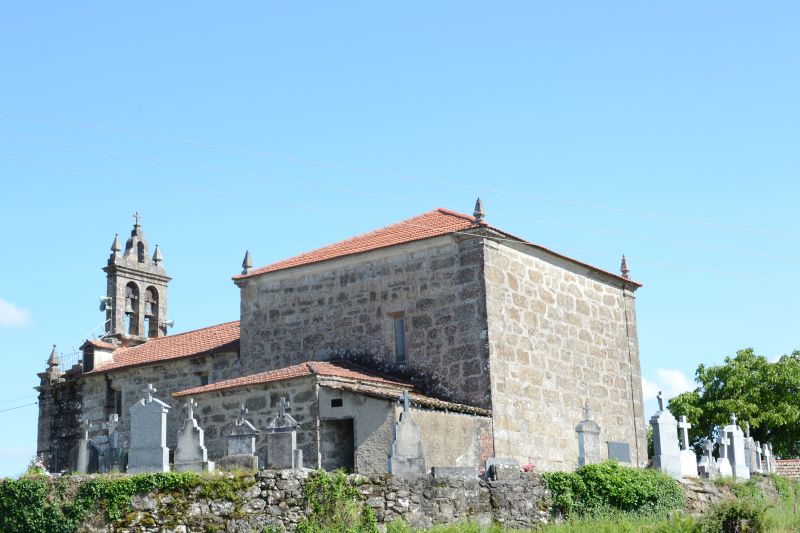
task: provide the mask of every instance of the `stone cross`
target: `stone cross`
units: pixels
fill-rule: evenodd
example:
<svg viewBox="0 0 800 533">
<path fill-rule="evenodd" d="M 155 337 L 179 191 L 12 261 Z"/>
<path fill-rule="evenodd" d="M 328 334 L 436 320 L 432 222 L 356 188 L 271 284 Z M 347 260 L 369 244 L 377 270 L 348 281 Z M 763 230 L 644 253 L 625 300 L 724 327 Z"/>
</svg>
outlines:
<svg viewBox="0 0 800 533">
<path fill-rule="evenodd" d="M 750 426 L 749 421 L 745 421 L 744 425 L 745 427 L 745 434 L 746 438 L 750 438 Z"/>
<path fill-rule="evenodd" d="M 730 418 L 731 424 L 732 425 L 736 425 L 736 422 L 737 418 L 735 414 L 736 413 L 732 413 Z"/>
<path fill-rule="evenodd" d="M 148 383 L 146 388 L 142 390 L 145 396 L 145 403 L 148 404 L 152 403 L 153 399 L 152 394 L 158 391 L 157 390 L 152 384 L 153 383 Z"/>
<path fill-rule="evenodd" d="M 89 440 L 89 432 L 92 427 L 92 425 L 88 419 L 84 418 L 82 422 L 83 439 L 87 441 Z"/>
<path fill-rule="evenodd" d="M 403 410 L 404 414 L 409 412 L 410 404 L 410 400 L 409 393 L 407 389 L 404 389 L 403 392 L 402 396 L 403 406 Z"/>
<path fill-rule="evenodd" d="M 717 438 L 716 442 L 720 445 L 719 452 L 719 459 L 728 458 L 729 444 L 729 434 L 723 431 L 723 433 Z"/>
<path fill-rule="evenodd" d="M 588 402 L 588 400 L 586 400 L 583 409 L 583 414 L 584 420 L 589 420 L 590 418 L 590 408 Z"/>
<path fill-rule="evenodd" d="M 108 421 L 103 423 L 103 428 L 107 430 L 108 434 L 110 435 L 116 431 L 116 428 L 119 422 L 119 415 L 115 413 L 108 416 Z"/>
<path fill-rule="evenodd" d="M 703 444 L 704 455 L 710 460 L 712 460 L 713 449 L 714 447 L 714 443 L 711 439 L 706 439 L 706 441 L 704 445 Z"/>
<path fill-rule="evenodd" d="M 679 420 L 678 427 L 681 433 L 681 450 L 688 450 L 689 444 L 688 431 L 692 426 L 687 420 L 686 416 L 682 415 Z"/>
<path fill-rule="evenodd" d="M 187 419 L 194 419 L 194 408 L 197 407 L 197 403 L 194 399 L 190 397 L 186 402 L 185 407 L 186 405 L 187 415 Z"/>
<path fill-rule="evenodd" d="M 139 226 L 139 223 L 141 216 L 138 212 L 137 210 L 133 216 L 135 219 L 135 225 Z"/>
<path fill-rule="evenodd" d="M 240 409 L 240 413 L 238 418 L 236 422 L 236 425 L 243 425 L 245 422 L 245 416 L 250 411 L 246 408 L 244 404 L 241 404 Z"/>
<path fill-rule="evenodd" d="M 659 407 L 659 411 L 663 411 L 664 409 L 664 397 L 662 391 L 659 391 L 657 398 Z"/>
<path fill-rule="evenodd" d="M 286 411 L 286 407 L 290 406 L 285 397 L 281 397 L 278 403 L 278 417 L 281 418 L 285 417 Z"/>
</svg>

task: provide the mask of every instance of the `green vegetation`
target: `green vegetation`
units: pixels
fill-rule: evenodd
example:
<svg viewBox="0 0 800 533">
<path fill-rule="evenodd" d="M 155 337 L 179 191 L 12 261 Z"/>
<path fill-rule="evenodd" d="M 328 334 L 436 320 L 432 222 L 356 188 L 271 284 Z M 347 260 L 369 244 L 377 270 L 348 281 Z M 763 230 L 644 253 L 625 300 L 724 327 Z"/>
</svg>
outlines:
<svg viewBox="0 0 800 533">
<path fill-rule="evenodd" d="M 169 493 L 179 497 L 197 489 L 201 496 L 238 502 L 237 491 L 255 483 L 253 474 L 226 476 L 202 476 L 192 473 L 178 473 L 171 472 L 128 476 L 107 475 L 94 477 L 76 487 L 66 478 L 52 479 L 42 475 L 29 475 L 16 480 L 7 478 L 0 483 L 0 531 L 7 533 L 28 533 L 32 531 L 46 531 L 50 533 L 72 533 L 85 520 L 97 512 L 103 512 L 109 520 L 117 521 L 126 517 L 131 509 L 131 499 L 135 494 L 155 492 Z"/>
<path fill-rule="evenodd" d="M 333 473 L 329 473 L 323 470 L 318 470 L 311 475 L 304 486 L 304 493 L 309 513 L 306 519 L 299 523 L 296 530 L 299 533 L 323 533 L 327 532 L 346 533 L 378 533 L 377 520 L 373 509 L 361 503 L 358 487 L 349 480 L 347 474 L 340 470 Z"/>
<path fill-rule="evenodd" d="M 555 510 L 566 518 L 607 515 L 618 513 L 627 513 L 632 515 L 651 516 L 665 515 L 670 511 L 682 509 L 684 505 L 684 494 L 677 482 L 671 478 L 653 470 L 644 470 L 623 466 L 615 462 L 608 461 L 600 464 L 587 465 L 575 472 L 560 472 L 544 473 L 543 477 L 552 495 Z"/>
<path fill-rule="evenodd" d="M 755 440 L 772 443 L 775 455 L 786 457 L 797 457 L 800 453 L 800 399 L 796 393 L 800 388 L 800 350 L 781 357 L 777 362 L 771 363 L 767 357 L 756 355 L 752 349 L 739 350 L 735 357 L 726 358 L 724 364 L 712 366 L 699 365 L 696 372 L 697 389 L 679 395 L 671 400 L 668 407 L 674 416 L 686 415 L 693 425 L 690 431 L 690 438 L 698 453 L 703 440 L 714 435 L 716 428 L 728 424 L 731 413 L 735 413 L 740 421 L 748 421 L 751 427 L 751 435 Z"/>
</svg>

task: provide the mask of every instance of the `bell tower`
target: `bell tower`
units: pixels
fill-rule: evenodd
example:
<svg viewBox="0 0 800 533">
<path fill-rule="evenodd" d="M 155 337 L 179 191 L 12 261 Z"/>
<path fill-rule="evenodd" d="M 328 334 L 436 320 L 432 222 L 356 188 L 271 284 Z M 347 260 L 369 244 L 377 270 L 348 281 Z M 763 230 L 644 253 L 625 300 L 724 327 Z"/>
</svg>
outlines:
<svg viewBox="0 0 800 533">
<path fill-rule="evenodd" d="M 167 328 L 167 286 L 171 278 L 167 275 L 162 263 L 163 259 L 157 244 L 151 258 L 148 254 L 148 244 L 144 237 L 140 223 L 140 216 L 138 212 L 134 215 L 135 221 L 130 237 L 126 242 L 124 251 L 121 250 L 119 235 L 115 236 L 107 266 L 103 268 L 107 275 L 107 294 L 100 309 L 106 312 L 106 337 L 114 337 L 125 344 L 143 342 L 150 338 L 165 336 Z"/>
</svg>

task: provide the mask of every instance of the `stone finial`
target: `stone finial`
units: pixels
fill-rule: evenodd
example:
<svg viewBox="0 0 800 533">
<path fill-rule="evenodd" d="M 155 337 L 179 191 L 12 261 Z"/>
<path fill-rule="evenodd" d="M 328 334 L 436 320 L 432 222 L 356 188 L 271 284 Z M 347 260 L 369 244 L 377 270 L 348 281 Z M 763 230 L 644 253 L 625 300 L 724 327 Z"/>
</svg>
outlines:
<svg viewBox="0 0 800 533">
<path fill-rule="evenodd" d="M 629 279 L 630 269 L 629 269 L 625 255 L 623 254 L 621 261 L 620 270 L 621 273 L 623 278 Z"/>
<path fill-rule="evenodd" d="M 474 215 L 476 223 L 484 222 L 485 216 L 486 215 L 481 199 L 477 198 L 473 215 Z"/>
<path fill-rule="evenodd" d="M 586 399 L 583 408 L 583 416 L 584 420 L 589 420 L 590 418 L 590 409 L 588 401 Z"/>
<path fill-rule="evenodd" d="M 163 261 L 163 257 L 160 251 L 159 245 L 157 244 L 156 244 L 154 253 L 152 259 L 152 260 L 156 265 L 160 265 L 158 264 Z"/>
<path fill-rule="evenodd" d="M 247 249 L 242 264 L 243 269 L 241 274 L 248 274 L 252 269 L 252 265 L 253 265 L 251 252 Z"/>
<path fill-rule="evenodd" d="M 736 425 L 737 418 L 735 414 L 736 413 L 732 413 L 730 417 L 731 426 L 732 425 Z"/>
<path fill-rule="evenodd" d="M 121 251 L 121 246 L 118 232 L 115 236 L 114 240 L 110 249 L 115 254 Z"/>
<path fill-rule="evenodd" d="M 137 210 L 133 216 L 135 220 L 135 227 L 141 226 L 140 225 L 140 223 L 141 215 L 140 215 Z"/>
<path fill-rule="evenodd" d="M 238 417 L 236 421 L 236 425 L 242 425 L 246 423 L 245 416 L 248 414 L 249 410 L 244 406 L 246 405 L 242 404 L 240 406 L 240 412 Z"/>
<path fill-rule="evenodd" d="M 410 409 L 410 398 L 408 389 L 403 389 L 401 399 L 403 403 L 403 411 L 404 413 L 408 413 Z"/>
<path fill-rule="evenodd" d="M 158 391 L 157 390 L 152 384 L 153 383 L 148 383 L 146 388 L 142 390 L 145 396 L 144 399 L 146 404 L 148 404 L 152 403 L 153 399 L 152 394 Z"/>
<path fill-rule="evenodd" d="M 659 391 L 657 398 L 659 408 L 659 411 L 664 411 L 664 399 L 663 392 Z"/>
<path fill-rule="evenodd" d="M 53 344 L 52 350 L 48 359 L 47 363 L 49 368 L 58 367 L 60 364 L 60 358 L 55 344 Z"/>
</svg>

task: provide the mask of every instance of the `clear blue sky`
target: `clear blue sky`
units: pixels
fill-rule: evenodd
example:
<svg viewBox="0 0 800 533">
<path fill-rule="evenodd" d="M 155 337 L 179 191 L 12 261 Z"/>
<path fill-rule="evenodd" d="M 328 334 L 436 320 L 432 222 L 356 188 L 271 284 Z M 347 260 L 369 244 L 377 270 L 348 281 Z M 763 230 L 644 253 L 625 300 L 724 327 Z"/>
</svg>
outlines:
<svg viewBox="0 0 800 533">
<path fill-rule="evenodd" d="M 4 4 L 0 17 L 0 310 L 0 352 L 4 368 L 0 410 L 30 403 L 53 342 L 65 353 L 103 320 L 96 301 L 106 290 L 102 271 L 114 233 L 128 234 L 137 209 L 150 244 L 160 244 L 171 276 L 170 309 L 176 332 L 238 318 L 238 292 L 230 280 L 248 247 L 259 265 L 441 206 L 471 213 L 476 195 L 483 197 L 490 222 L 510 232 L 616 272 L 622 252 L 628 254 L 633 276 L 646 284 L 637 294 L 642 366 L 649 394 L 661 386 L 669 396 L 688 386 L 698 363 L 712 364 L 748 345 L 771 357 L 798 348 L 800 233 L 797 178 L 800 165 L 800 58 L 797 3 L 730 2 L 475 3 L 442 1 L 401 3 L 171 2 L 48 2 Z M 0 476 L 20 473 L 35 450 L 36 406 L 1 412 Z M 380 171 L 371 174 L 247 153 L 278 155 Z M 82 123 L 197 143 L 185 144 L 67 124 Z M 341 190 L 314 189 L 289 181 Z"/>
</svg>

